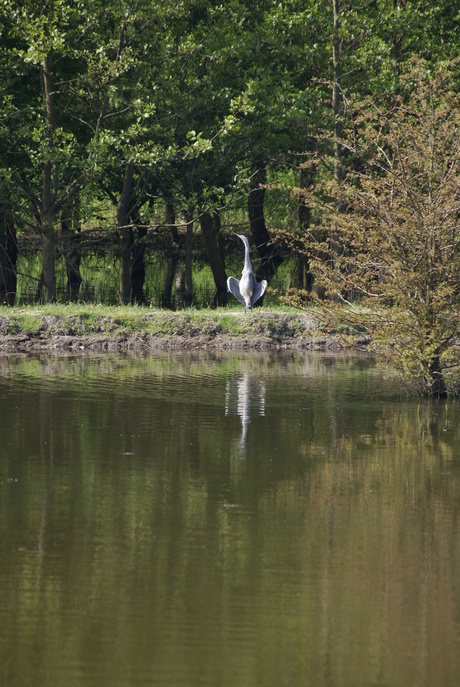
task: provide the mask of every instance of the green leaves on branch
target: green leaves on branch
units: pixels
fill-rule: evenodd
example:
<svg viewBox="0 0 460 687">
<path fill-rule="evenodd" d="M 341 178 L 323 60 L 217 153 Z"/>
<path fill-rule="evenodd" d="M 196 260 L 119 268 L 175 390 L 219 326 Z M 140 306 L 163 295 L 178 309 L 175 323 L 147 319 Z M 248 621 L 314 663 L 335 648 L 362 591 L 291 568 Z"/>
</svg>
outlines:
<svg viewBox="0 0 460 687">
<path fill-rule="evenodd" d="M 375 340 L 391 346 L 395 360 L 404 373 L 416 375 L 416 381 L 425 392 L 430 393 L 444 384 L 443 374 L 452 361 L 460 362 L 457 344 L 460 334 L 460 225 L 459 201 L 460 181 L 460 98 L 454 87 L 457 64 L 439 66 L 437 73 L 432 73 L 425 62 L 415 59 L 401 80 L 401 93 L 389 108 L 384 102 L 367 99 L 350 103 L 354 117 L 339 143 L 345 151 L 341 161 L 343 171 L 339 182 L 331 182 L 329 190 L 334 203 L 323 208 L 322 222 L 310 228 L 307 250 L 316 273 L 316 286 L 331 296 L 344 302 L 359 302 L 363 316 L 375 331 Z"/>
</svg>

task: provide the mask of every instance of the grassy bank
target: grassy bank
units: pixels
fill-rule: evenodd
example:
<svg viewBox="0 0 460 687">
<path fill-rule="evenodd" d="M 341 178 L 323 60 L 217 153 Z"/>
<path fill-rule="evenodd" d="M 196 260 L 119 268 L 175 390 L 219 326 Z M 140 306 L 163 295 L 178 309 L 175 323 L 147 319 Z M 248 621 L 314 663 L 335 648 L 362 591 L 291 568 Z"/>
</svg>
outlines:
<svg viewBox="0 0 460 687">
<path fill-rule="evenodd" d="M 274 348 L 278 347 L 335 348 L 365 344 L 365 337 L 357 332 L 335 331 L 325 322 L 316 318 L 314 310 L 304 312 L 288 308 L 258 308 L 246 313 L 240 308 L 171 311 L 133 307 L 89 305 L 65 305 L 58 304 L 36 307 L 0 308 L 0 349 L 62 348 L 133 349 L 218 347 L 227 348 Z"/>
</svg>

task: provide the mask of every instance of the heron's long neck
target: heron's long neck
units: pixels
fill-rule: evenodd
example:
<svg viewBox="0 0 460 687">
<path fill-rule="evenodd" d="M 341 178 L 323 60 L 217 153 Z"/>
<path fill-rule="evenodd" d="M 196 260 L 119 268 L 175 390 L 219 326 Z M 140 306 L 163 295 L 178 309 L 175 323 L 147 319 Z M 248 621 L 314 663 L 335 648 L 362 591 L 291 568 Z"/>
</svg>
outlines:
<svg viewBox="0 0 460 687">
<path fill-rule="evenodd" d="M 245 249 L 245 260 L 244 267 L 245 271 L 251 271 L 252 273 L 252 268 L 249 255 L 249 251 L 246 247 Z"/>
</svg>

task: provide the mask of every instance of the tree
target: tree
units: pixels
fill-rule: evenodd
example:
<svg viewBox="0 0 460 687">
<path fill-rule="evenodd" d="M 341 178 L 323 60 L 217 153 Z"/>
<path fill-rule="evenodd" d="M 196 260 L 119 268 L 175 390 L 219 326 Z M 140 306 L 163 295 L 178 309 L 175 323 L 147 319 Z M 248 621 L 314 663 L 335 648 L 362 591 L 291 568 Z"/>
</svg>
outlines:
<svg viewBox="0 0 460 687">
<path fill-rule="evenodd" d="M 17 242 L 16 231 L 10 207 L 0 199 L 0 305 L 14 305 L 16 294 L 16 290 L 17 276 L 16 272 L 17 250 Z"/>
<path fill-rule="evenodd" d="M 69 4 L 61 0 L 54 3 L 4 0 L 2 33 L 5 40 L 0 64 L 4 81 L 2 93 L 0 149 L 0 166 L 5 184 L 21 191 L 21 212 L 27 215 L 28 224 L 38 226 L 42 243 L 42 277 L 45 301 L 56 300 L 55 254 L 56 250 L 56 226 L 60 213 L 75 199 L 87 176 L 95 170 L 95 152 L 109 103 L 108 94 L 127 66 L 120 60 L 124 29 L 123 8 L 114 17 L 114 5 L 108 8 L 102 3 L 85 0 Z"/>
<path fill-rule="evenodd" d="M 348 134 L 340 141 L 350 161 L 341 184 L 331 182 L 330 198 L 339 198 L 346 208 L 346 213 L 337 213 L 333 201 L 323 212 L 322 227 L 329 227 L 327 239 L 318 243 L 315 227 L 309 231 L 308 249 L 316 254 L 314 266 L 316 278 L 330 297 L 353 306 L 343 310 L 342 316 L 347 321 L 360 321 L 375 330 L 375 340 L 390 346 L 396 364 L 427 396 L 442 397 L 447 393 L 445 374 L 448 368 L 460 363 L 457 342 L 460 331 L 460 142 L 458 134 L 460 123 L 460 98 L 456 89 L 451 66 L 441 65 L 434 74 L 424 61 L 414 58 L 412 65 L 401 78 L 400 92 L 391 108 L 384 109 L 370 99 L 356 103 L 354 118 Z"/>
</svg>

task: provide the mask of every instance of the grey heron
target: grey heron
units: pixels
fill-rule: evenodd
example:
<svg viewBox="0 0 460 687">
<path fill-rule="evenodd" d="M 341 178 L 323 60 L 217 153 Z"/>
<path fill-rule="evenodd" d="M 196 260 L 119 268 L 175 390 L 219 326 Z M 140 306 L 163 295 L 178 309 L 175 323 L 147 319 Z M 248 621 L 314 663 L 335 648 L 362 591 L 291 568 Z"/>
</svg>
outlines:
<svg viewBox="0 0 460 687">
<path fill-rule="evenodd" d="M 268 284 L 265 279 L 258 283 L 253 272 L 249 255 L 249 243 L 247 238 L 243 235 L 235 234 L 243 241 L 245 248 L 245 260 L 240 281 L 233 277 L 229 277 L 227 281 L 227 290 L 233 294 L 244 306 L 244 310 L 251 309 L 254 304 L 264 293 Z"/>
</svg>

